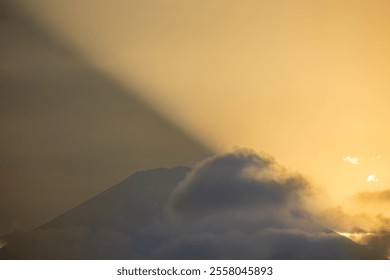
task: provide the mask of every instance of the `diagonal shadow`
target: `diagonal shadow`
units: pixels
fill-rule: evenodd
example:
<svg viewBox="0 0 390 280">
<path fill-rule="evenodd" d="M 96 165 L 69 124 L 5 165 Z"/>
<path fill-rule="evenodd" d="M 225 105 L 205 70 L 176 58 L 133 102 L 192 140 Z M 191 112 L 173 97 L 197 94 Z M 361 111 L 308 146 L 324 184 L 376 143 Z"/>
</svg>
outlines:
<svg viewBox="0 0 390 280">
<path fill-rule="evenodd" d="M 96 70 L 65 43 L 52 38 L 44 32 L 31 20 L 3 2 L 0 7 L 0 151 L 0 234 L 19 224 L 24 227 L 30 228 L 42 223 L 97 193 L 135 171 L 155 167 L 188 164 L 211 153 L 209 148 L 180 129 L 139 99 L 134 94 Z"/>
</svg>

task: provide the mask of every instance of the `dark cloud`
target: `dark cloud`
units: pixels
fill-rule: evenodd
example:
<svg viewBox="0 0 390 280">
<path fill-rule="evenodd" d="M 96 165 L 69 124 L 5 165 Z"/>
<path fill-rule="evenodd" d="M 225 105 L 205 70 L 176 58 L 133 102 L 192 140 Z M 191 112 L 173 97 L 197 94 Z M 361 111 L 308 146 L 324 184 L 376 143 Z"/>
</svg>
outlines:
<svg viewBox="0 0 390 280">
<path fill-rule="evenodd" d="M 320 221 L 324 224 L 338 231 L 351 233 L 362 232 L 371 233 L 376 232 L 380 232 L 390 227 L 390 190 L 384 189 L 385 190 L 359 192 L 351 196 L 342 204 L 332 207 L 328 207 L 318 211 L 317 218 Z"/>
<path fill-rule="evenodd" d="M 376 232 L 366 236 L 362 241 L 362 243 L 366 245 L 369 248 L 380 253 L 381 255 L 385 256 L 390 257 L 390 236 L 389 227 L 386 228 L 387 231 Z"/>
<path fill-rule="evenodd" d="M 213 232 L 212 230 L 178 236 L 178 238 L 172 239 L 154 251 L 153 257 L 159 259 L 163 259 L 167 258 L 172 259 L 355 259 L 375 257 L 368 252 L 352 243 L 352 241 L 346 240 L 330 232 L 326 233 L 313 232 L 312 233 L 296 229 L 274 229 L 270 227 L 249 233 L 238 229 L 232 229 L 220 232 Z"/>
<path fill-rule="evenodd" d="M 317 215 L 317 219 L 322 223 L 330 227 L 358 243 L 364 245 L 374 251 L 383 256 L 390 257 L 390 216 L 389 214 L 390 190 L 381 190 L 379 191 L 372 191 L 360 192 L 352 196 L 347 204 L 331 208 L 324 209 L 321 214 Z"/>
<path fill-rule="evenodd" d="M 365 259 L 382 257 L 317 224 L 304 210 L 302 202 L 310 192 L 309 184 L 300 176 L 288 173 L 271 158 L 257 154 L 248 150 L 240 150 L 229 154 L 213 157 L 199 163 L 190 172 L 187 168 L 157 169 L 137 173 L 107 191 L 66 213 L 55 220 L 30 233 L 15 233 L 7 239 L 8 245 L 2 252 L 2 258 L 97 259 Z"/>
<path fill-rule="evenodd" d="M 177 188 L 171 198 L 172 208 L 177 214 L 182 215 L 186 218 L 194 216 L 203 216 L 211 213 L 214 214 L 225 211 L 235 211 L 245 209 L 249 209 L 254 212 L 257 209 L 265 209 L 288 205 L 292 203 L 298 204 L 299 196 L 303 191 L 308 190 L 308 185 L 303 178 L 296 176 L 290 176 L 283 173 L 275 163 L 273 159 L 245 150 L 241 150 L 236 152 L 212 158 L 198 164 L 182 183 Z"/>
<path fill-rule="evenodd" d="M 367 258 L 369 254 L 365 250 L 314 222 L 312 218 L 304 211 L 303 201 L 311 192 L 310 186 L 304 178 L 295 174 L 290 174 L 278 165 L 272 158 L 254 153 L 248 150 L 242 150 L 212 158 L 198 164 L 178 186 L 170 198 L 170 210 L 179 232 L 176 238 L 172 238 L 154 252 L 156 258 L 196 258 L 227 259 L 324 259 Z"/>
</svg>

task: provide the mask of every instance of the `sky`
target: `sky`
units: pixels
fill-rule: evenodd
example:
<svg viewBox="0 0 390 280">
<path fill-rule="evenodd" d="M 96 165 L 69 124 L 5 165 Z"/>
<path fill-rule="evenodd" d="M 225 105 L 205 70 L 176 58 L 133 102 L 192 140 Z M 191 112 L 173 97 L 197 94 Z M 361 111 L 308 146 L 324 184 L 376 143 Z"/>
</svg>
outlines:
<svg viewBox="0 0 390 280">
<path fill-rule="evenodd" d="M 0 102 L 0 186 L 0 235 L 12 230 L 22 229 L 29 230 L 49 221 L 57 216 L 127 177 L 135 171 L 163 166 L 171 167 L 180 164 L 189 165 L 211 153 L 207 147 L 177 127 L 134 95 L 134 90 L 126 89 L 91 66 L 75 52 L 64 43 L 49 36 L 24 14 L 19 13 L 8 6 L 4 6 L 0 15 L 0 35 L 1 39 L 0 60 L 0 83 L 1 87 Z"/>
<path fill-rule="evenodd" d="M 208 150 L 224 153 L 238 147 L 246 147 L 272 155 L 287 169 L 301 173 L 316 187 L 323 198 L 320 204 L 333 210 L 323 214 L 325 221 L 340 209 L 349 217 L 369 215 L 368 222 L 355 222 L 360 226 L 352 226 L 348 229 L 365 227 L 369 230 L 382 228 L 383 224 L 373 226 L 379 214 L 385 217 L 389 214 L 386 195 L 390 181 L 390 157 L 388 121 L 390 117 L 390 86 L 387 75 L 390 69 L 390 23 L 387 13 L 390 7 L 388 1 L 281 1 L 180 1 L 176 0 L 158 1 L 85 1 L 15 0 L 13 4 L 49 37 L 63 43 L 82 59 L 83 63 L 119 87 L 125 96 L 137 99 L 173 126 Z M 182 164 L 184 160 L 180 157 L 167 163 L 153 160 L 139 168 L 177 163 Z M 102 189 L 115 179 L 109 176 L 98 185 Z M 187 162 L 196 157 L 194 152 L 186 157 Z M 115 178 L 125 176 L 124 172 L 116 173 Z M 12 61 L 6 67 L 7 71 L 15 65 Z M 200 152 L 198 158 L 208 152 Z M 339 225 L 341 231 L 348 230 Z"/>
</svg>

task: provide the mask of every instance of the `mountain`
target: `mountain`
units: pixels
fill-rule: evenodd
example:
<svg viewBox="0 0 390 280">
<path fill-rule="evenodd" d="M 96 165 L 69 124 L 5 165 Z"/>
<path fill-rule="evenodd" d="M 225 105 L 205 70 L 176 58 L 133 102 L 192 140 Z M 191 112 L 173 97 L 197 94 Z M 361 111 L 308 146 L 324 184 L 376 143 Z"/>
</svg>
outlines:
<svg viewBox="0 0 390 280">
<path fill-rule="evenodd" d="M 161 168 L 145 171 L 137 172 L 125 180 L 61 215 L 52 221 L 40 227 L 40 229 L 60 229 L 72 227 L 88 227 L 93 233 L 105 228 L 122 232 L 129 233 L 133 232 L 155 219 L 161 219 L 163 212 L 164 205 L 175 188 L 189 170 L 189 168 L 180 166 L 171 169 Z"/>
<path fill-rule="evenodd" d="M 184 167 L 176 167 L 171 169 L 161 168 L 138 172 L 114 186 L 34 230 L 26 233 L 15 233 L 7 237 L 8 245 L 0 251 L 1 258 L 6 259 L 382 259 L 382 257 L 355 243 L 313 222 L 311 218 L 297 210 L 290 210 L 282 215 L 290 215 L 288 221 L 267 215 L 263 218 L 251 218 L 247 220 L 241 216 L 239 211 L 231 212 L 227 215 L 214 213 L 204 218 L 187 218 L 177 220 L 170 206 L 176 187 L 186 176 L 191 169 Z"/>
<path fill-rule="evenodd" d="M 111 257 L 116 258 L 127 258 L 128 254 L 121 254 L 122 248 L 112 256 L 111 251 L 108 257 L 105 252 L 101 255 L 95 249 L 95 239 L 102 239 L 103 243 L 115 243 L 118 238 L 122 238 L 126 244 L 133 237 L 140 235 L 139 230 L 153 221 L 162 218 L 164 205 L 170 194 L 184 177 L 190 168 L 180 166 L 171 169 L 159 168 L 151 170 L 136 172 L 125 180 L 66 212 L 49 222 L 28 233 L 18 233 L 8 236 L 8 245 L 0 251 L 0 258 L 23 259 L 76 259 L 85 258 L 90 259 Z M 81 250 L 73 250 L 65 247 L 70 243 L 75 247 L 80 246 Z M 49 243 L 55 243 L 54 248 L 46 245 Z M 20 247 L 17 243 L 25 244 Z M 126 247 L 125 243 L 120 245 Z M 36 249 L 37 247 L 46 249 Z"/>
</svg>

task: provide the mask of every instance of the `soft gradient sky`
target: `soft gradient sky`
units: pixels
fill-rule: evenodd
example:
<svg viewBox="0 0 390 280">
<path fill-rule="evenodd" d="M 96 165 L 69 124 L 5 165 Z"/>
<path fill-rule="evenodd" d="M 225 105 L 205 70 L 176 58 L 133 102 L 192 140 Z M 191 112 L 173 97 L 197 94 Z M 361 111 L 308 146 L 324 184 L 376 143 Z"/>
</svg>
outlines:
<svg viewBox="0 0 390 280">
<path fill-rule="evenodd" d="M 105 1 L 87 0 L 79 1 L 15 0 L 46 32 L 73 47 L 85 61 L 125 88 L 138 87 L 139 98 L 189 134 L 217 151 L 228 151 L 235 147 L 247 147 L 268 153 L 289 169 L 303 173 L 316 186 L 322 189 L 330 200 L 340 203 L 361 192 L 379 192 L 389 188 L 390 142 L 389 124 L 390 114 L 390 83 L 388 77 L 390 66 L 390 20 L 388 14 L 390 3 L 386 1 L 320 1 L 300 0 L 238 1 L 160 0 L 131 1 L 125 0 Z M 358 157 L 359 165 L 344 160 L 347 156 Z M 379 181 L 368 182 L 367 178 L 374 174 Z"/>
<path fill-rule="evenodd" d="M 371 188 L 376 190 L 387 187 L 390 180 L 388 171 L 390 149 L 388 145 L 390 136 L 388 127 L 390 98 L 388 74 L 390 69 L 390 21 L 388 15 L 390 5 L 388 1 L 182 1 L 175 0 L 159 1 L 91 1 L 63 1 L 33 0 L 20 2 L 49 32 L 67 41 L 94 65 L 125 86 L 133 86 L 135 81 L 142 90 L 140 97 L 188 132 L 219 150 L 228 150 L 235 146 L 248 147 L 267 152 L 291 169 L 304 173 L 316 183 L 331 190 L 335 198 Z M 355 166 L 342 161 L 345 156 L 364 157 L 361 163 Z M 368 184 L 367 177 L 375 173 L 380 180 L 374 184 Z M 371 159 L 379 155 L 383 157 L 379 160 Z"/>
<path fill-rule="evenodd" d="M 0 6 L 0 132 L 0 236 L 5 232 L 19 228 L 30 229 L 48 221 L 127 177 L 136 171 L 163 166 L 170 167 L 180 164 L 190 164 L 211 154 L 207 147 L 180 129 L 135 96 L 134 90 L 125 88 L 100 71 L 95 69 L 67 44 L 48 35 L 23 13 L 2 2 Z"/>
</svg>

